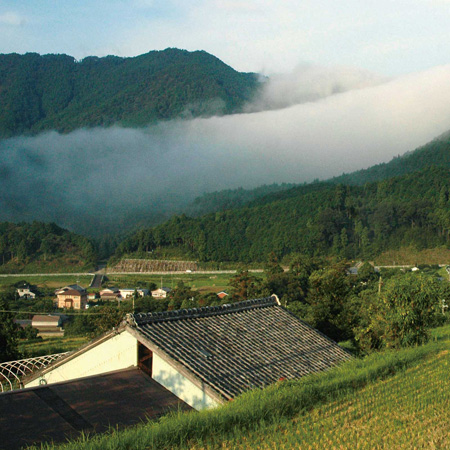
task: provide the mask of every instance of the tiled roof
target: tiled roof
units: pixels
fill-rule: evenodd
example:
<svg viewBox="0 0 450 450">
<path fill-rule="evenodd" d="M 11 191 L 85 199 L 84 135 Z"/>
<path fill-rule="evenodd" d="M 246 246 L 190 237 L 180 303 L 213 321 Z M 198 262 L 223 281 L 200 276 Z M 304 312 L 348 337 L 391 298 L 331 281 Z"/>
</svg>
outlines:
<svg viewBox="0 0 450 450">
<path fill-rule="evenodd" d="M 215 307 L 206 307 L 160 313 L 137 314 L 129 316 L 129 323 L 148 341 L 172 359 L 186 367 L 195 377 L 208 385 L 223 398 L 229 399 L 251 388 L 265 386 L 277 381 L 281 378 L 292 379 L 327 369 L 350 358 L 349 354 L 327 337 L 315 330 L 280 306 L 274 296 Z"/>
</svg>

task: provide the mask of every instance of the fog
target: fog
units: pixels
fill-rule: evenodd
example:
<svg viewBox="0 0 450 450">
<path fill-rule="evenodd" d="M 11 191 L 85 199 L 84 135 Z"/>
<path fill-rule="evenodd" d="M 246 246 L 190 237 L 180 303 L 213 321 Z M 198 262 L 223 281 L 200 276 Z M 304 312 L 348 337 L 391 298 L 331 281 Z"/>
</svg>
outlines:
<svg viewBox="0 0 450 450">
<path fill-rule="evenodd" d="M 126 228 L 132 224 L 156 223 L 166 218 L 174 211 L 179 211 L 190 201 L 202 193 L 238 187 L 252 188 L 262 184 L 311 181 L 316 178 L 323 179 L 379 163 L 424 144 L 450 128 L 450 65 L 380 83 L 380 79 L 371 76 L 365 85 L 362 78 L 345 85 L 346 92 L 337 94 L 325 89 L 320 95 L 312 89 L 297 96 L 294 104 L 286 102 L 273 85 L 250 110 L 259 110 L 265 103 L 267 108 L 284 108 L 238 115 L 169 122 L 143 129 L 103 128 L 76 131 L 65 135 L 52 132 L 32 137 L 17 137 L 0 142 L 0 220 L 35 220 L 54 221 L 77 232 L 101 233 Z M 289 93 L 289 77 L 284 77 L 280 92 Z M 291 77 L 294 92 L 298 87 L 298 79 Z"/>
</svg>

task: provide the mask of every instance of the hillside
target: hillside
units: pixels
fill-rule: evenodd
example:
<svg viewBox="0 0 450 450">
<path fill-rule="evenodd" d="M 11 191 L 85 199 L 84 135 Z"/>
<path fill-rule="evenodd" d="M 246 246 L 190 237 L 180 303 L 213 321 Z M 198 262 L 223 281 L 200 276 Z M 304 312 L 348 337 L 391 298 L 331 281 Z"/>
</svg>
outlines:
<svg viewBox="0 0 450 450">
<path fill-rule="evenodd" d="M 117 256 L 163 247 L 176 247 L 184 251 L 187 258 L 203 261 L 265 261 L 272 251 L 280 258 L 296 252 L 319 256 L 333 255 L 349 258 L 372 258 L 384 251 L 411 246 L 417 249 L 432 248 L 450 245 L 450 231 L 447 219 L 450 215 L 450 169 L 431 167 L 418 172 L 360 186 L 348 186 L 318 183 L 273 194 L 270 203 L 266 198 L 242 208 L 209 214 L 196 219 L 181 215 L 157 227 L 139 232 L 123 242 L 118 247 Z"/>
<path fill-rule="evenodd" d="M 344 174 L 331 180 L 334 183 L 363 185 L 363 184 L 406 174 L 420 170 L 426 167 L 434 166 L 450 168 L 450 132 L 446 132 L 425 145 L 403 155 L 393 158 L 389 163 L 382 163 L 363 170 L 356 171 L 349 174 Z"/>
<path fill-rule="evenodd" d="M 96 252 L 91 242 L 86 238 L 63 229 L 52 223 L 48 224 L 36 222 L 15 224 L 3 222 L 0 225 L 0 273 L 16 273 L 21 272 L 28 273 L 51 272 L 70 272 L 93 269 L 96 261 Z"/>
<path fill-rule="evenodd" d="M 163 51 L 153 51 L 136 57 L 124 58 L 109 56 L 101 58 L 88 56 L 79 62 L 69 55 L 9 54 L 0 54 L 0 137 L 51 130 L 66 132 L 82 127 L 109 126 L 115 123 L 125 126 L 140 126 L 156 121 L 182 116 L 208 116 L 214 114 L 226 114 L 239 111 L 245 102 L 251 99 L 258 86 L 257 77 L 253 74 L 237 72 L 215 57 L 203 51 L 190 52 L 176 49 L 167 49 Z"/>
<path fill-rule="evenodd" d="M 328 180 L 299 185 L 287 184 L 263 186 L 249 190 L 243 189 L 225 190 L 206 194 L 195 199 L 184 211 L 188 216 L 199 216 L 203 214 L 231 209 L 236 209 L 248 205 L 260 205 L 301 195 L 317 190 L 326 189 L 329 184 L 358 185 L 362 186 L 367 183 L 371 183 L 411 173 L 433 166 L 450 168 L 450 132 L 447 132 L 427 144 L 401 156 L 394 157 L 390 162 L 378 164 L 369 168 L 342 175 Z"/>
</svg>

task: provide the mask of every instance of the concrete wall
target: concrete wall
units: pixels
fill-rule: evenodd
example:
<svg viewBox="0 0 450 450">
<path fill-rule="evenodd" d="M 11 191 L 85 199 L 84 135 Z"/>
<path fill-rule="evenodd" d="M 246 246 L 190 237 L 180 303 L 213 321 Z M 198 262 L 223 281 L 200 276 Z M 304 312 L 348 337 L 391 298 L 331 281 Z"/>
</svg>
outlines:
<svg viewBox="0 0 450 450">
<path fill-rule="evenodd" d="M 217 406 L 218 404 L 215 400 L 210 397 L 201 389 L 181 374 L 168 363 L 164 360 L 154 353 L 153 356 L 153 373 L 152 378 L 185 402 L 194 408 L 198 410 Z"/>
<path fill-rule="evenodd" d="M 39 386 L 41 384 L 48 384 L 70 380 L 109 372 L 126 368 L 133 366 L 137 366 L 137 339 L 125 332 L 112 337 L 68 361 L 64 364 L 25 385 L 25 387 Z"/>
</svg>

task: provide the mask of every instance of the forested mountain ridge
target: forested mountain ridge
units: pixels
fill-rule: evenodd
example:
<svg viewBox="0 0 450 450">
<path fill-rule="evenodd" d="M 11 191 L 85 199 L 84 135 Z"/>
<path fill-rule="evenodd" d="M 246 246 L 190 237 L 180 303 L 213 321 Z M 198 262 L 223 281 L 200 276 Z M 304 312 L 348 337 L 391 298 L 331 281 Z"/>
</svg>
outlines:
<svg viewBox="0 0 450 450">
<path fill-rule="evenodd" d="M 141 126 L 155 121 L 173 118 L 181 115 L 204 116 L 237 112 L 255 93 L 259 85 L 256 74 L 237 72 L 214 56 L 202 51 L 191 52 L 171 48 L 163 51 L 153 51 L 139 56 L 123 58 L 114 56 L 99 57 L 87 57 L 79 61 L 68 55 L 40 55 L 35 53 L 19 54 L 0 54 L 0 137 L 51 130 L 66 132 L 82 127 L 107 126 L 117 123 L 126 126 Z"/>
<path fill-rule="evenodd" d="M 223 210 L 239 208 L 243 206 L 257 206 L 294 197 L 318 190 L 327 189 L 330 184 L 361 185 L 415 172 L 431 166 L 450 168 L 450 132 L 447 132 L 418 148 L 403 155 L 395 157 L 389 162 L 375 165 L 368 168 L 339 176 L 323 181 L 317 181 L 297 185 L 286 183 L 275 185 L 262 186 L 254 189 L 245 189 L 225 190 L 206 194 L 197 198 L 185 210 L 185 214 L 195 216 Z"/>
<path fill-rule="evenodd" d="M 329 180 L 334 183 L 351 184 L 363 185 L 363 184 L 406 174 L 414 172 L 430 166 L 446 167 L 450 168 L 450 132 L 446 132 L 424 145 L 415 150 L 394 158 L 390 162 L 378 164 L 368 168 L 339 176 Z"/>
<path fill-rule="evenodd" d="M 289 192 L 290 196 L 270 202 L 206 215 L 197 219 L 177 215 L 166 223 L 151 229 L 142 230 L 124 241 L 118 248 L 116 256 L 134 252 L 147 251 L 160 247 L 179 247 L 190 257 L 206 261 L 265 261 L 270 253 L 274 252 L 280 258 L 294 252 L 323 256 L 333 255 L 351 258 L 370 258 L 386 250 L 409 246 L 419 249 L 450 245 L 450 169 L 430 167 L 418 172 L 360 186 L 349 186 L 320 183 L 310 186 L 307 192 L 294 189 L 276 194 L 281 195 Z"/>
<path fill-rule="evenodd" d="M 23 269 L 33 271 L 41 269 L 44 271 L 49 270 L 56 272 L 67 271 L 71 269 L 92 269 L 96 263 L 97 255 L 94 246 L 87 238 L 70 232 L 52 223 L 43 223 L 37 222 L 16 224 L 5 222 L 0 222 L 0 273 L 21 272 Z"/>
</svg>

